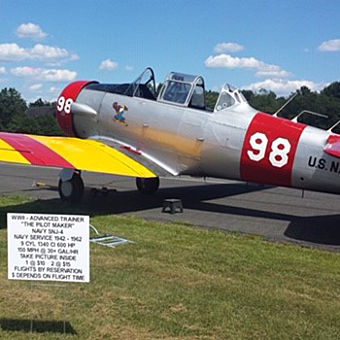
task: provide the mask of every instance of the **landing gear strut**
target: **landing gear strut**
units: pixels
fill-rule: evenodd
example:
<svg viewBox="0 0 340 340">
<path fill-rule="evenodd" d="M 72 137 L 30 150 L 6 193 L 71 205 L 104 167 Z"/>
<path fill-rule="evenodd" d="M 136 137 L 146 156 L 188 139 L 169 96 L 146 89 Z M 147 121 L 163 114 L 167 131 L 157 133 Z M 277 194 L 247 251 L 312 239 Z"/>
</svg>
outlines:
<svg viewBox="0 0 340 340">
<path fill-rule="evenodd" d="M 64 169 L 61 173 L 59 182 L 58 187 L 59 194 L 62 200 L 67 201 L 74 203 L 80 201 L 83 195 L 84 191 L 84 184 L 79 171 L 72 171 L 70 174 L 70 171 Z"/>
<path fill-rule="evenodd" d="M 159 177 L 154 177 L 156 178 L 136 178 L 136 184 L 139 191 L 143 194 L 149 194 L 149 195 L 154 193 L 158 190 L 159 186 Z"/>
</svg>

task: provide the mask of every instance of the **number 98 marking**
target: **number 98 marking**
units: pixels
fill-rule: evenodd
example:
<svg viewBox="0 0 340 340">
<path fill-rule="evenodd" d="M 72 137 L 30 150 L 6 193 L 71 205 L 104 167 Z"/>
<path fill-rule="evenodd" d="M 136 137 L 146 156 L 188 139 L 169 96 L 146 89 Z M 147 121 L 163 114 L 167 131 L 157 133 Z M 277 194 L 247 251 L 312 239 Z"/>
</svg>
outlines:
<svg viewBox="0 0 340 340">
<path fill-rule="evenodd" d="M 254 161 L 259 161 L 264 158 L 268 141 L 268 140 L 265 134 L 258 132 L 251 136 L 249 142 L 253 150 L 257 151 L 255 152 L 251 150 L 247 151 L 247 153 L 250 159 Z"/>
<path fill-rule="evenodd" d="M 280 137 L 276 139 L 271 143 L 271 151 L 269 155 L 269 160 L 272 166 L 281 168 L 287 164 L 289 160 L 288 155 L 291 149 L 291 143 L 286 139 Z M 258 162 L 264 158 L 265 156 L 268 144 L 268 140 L 267 136 L 263 133 L 257 132 L 250 137 L 249 142 L 252 149 L 247 151 L 248 157 L 252 160 Z"/>
<path fill-rule="evenodd" d="M 57 110 L 61 112 L 63 111 L 67 114 L 69 114 L 71 111 L 71 106 L 73 102 L 73 99 L 71 98 L 65 99 L 65 97 L 64 96 L 60 96 L 57 103 Z"/>
</svg>

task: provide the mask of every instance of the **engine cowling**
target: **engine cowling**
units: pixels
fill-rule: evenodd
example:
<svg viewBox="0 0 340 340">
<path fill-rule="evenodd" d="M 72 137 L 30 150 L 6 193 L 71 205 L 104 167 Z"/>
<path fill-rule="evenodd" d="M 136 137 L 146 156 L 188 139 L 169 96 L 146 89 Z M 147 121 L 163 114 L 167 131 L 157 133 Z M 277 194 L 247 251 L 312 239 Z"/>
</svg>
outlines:
<svg viewBox="0 0 340 340">
<path fill-rule="evenodd" d="M 67 86 L 62 92 L 58 98 L 56 109 L 57 120 L 59 125 L 67 136 L 72 137 L 78 137 L 74 127 L 72 114 L 71 110 L 71 106 L 73 102 L 75 102 L 79 94 L 83 88 L 92 83 L 98 83 L 94 81 L 75 81 Z"/>
</svg>

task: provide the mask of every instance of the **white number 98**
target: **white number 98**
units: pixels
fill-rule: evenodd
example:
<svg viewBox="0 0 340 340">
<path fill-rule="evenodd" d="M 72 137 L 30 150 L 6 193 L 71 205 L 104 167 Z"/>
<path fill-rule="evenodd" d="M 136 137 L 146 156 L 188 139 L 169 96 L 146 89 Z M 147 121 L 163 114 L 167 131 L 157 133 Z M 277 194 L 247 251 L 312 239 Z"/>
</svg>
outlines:
<svg viewBox="0 0 340 340">
<path fill-rule="evenodd" d="M 58 99 L 57 106 L 57 110 L 61 112 L 62 111 L 64 110 L 65 113 L 68 114 L 71 112 L 71 106 L 73 102 L 73 99 L 71 98 L 66 99 L 64 98 L 66 97 L 62 96 Z"/>
<path fill-rule="evenodd" d="M 259 161 L 264 158 L 268 141 L 268 140 L 265 134 L 258 132 L 251 136 L 249 142 L 253 150 L 257 151 L 256 153 L 251 150 L 247 151 L 249 158 L 254 161 Z"/>
<path fill-rule="evenodd" d="M 271 151 L 269 155 L 269 160 L 272 166 L 280 168 L 286 165 L 289 160 L 288 155 L 291 149 L 291 144 L 287 139 L 279 137 L 274 140 L 271 144 Z M 253 161 L 257 162 L 263 159 L 265 155 L 268 143 L 268 137 L 263 133 L 257 132 L 252 135 L 249 140 L 249 143 L 252 149 L 247 151 L 248 157 Z"/>
</svg>

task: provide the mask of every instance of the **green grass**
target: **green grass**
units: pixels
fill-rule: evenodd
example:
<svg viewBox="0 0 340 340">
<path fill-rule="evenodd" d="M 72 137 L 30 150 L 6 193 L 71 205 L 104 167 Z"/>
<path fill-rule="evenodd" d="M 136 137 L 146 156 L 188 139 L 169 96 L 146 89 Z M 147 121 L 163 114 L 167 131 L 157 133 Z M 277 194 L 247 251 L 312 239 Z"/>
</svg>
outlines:
<svg viewBox="0 0 340 340">
<path fill-rule="evenodd" d="M 97 210 L 91 212 L 91 221 L 101 232 L 120 236 L 137 242 L 112 249 L 95 244 L 91 244 L 91 282 L 87 284 L 68 284 L 63 288 L 29 286 L 29 282 L 7 281 L 7 235 L 5 220 L 6 212 L 14 211 L 29 212 L 65 212 L 84 213 L 89 207 L 76 208 L 56 205 L 54 201 L 32 201 L 18 197 L 0 197 L 0 286 L 0 320 L 15 320 L 19 328 L 23 328 L 23 320 L 48 321 L 68 321 L 76 332 L 77 336 L 68 334 L 65 338 L 97 339 L 340 339 L 340 254 L 253 239 L 233 234 L 194 228 L 187 225 L 152 222 L 133 217 L 125 217 L 110 215 Z M 0 328 L 0 339 L 26 339 L 31 335 L 23 331 L 10 331 Z M 32 339 L 63 339 L 62 334 L 54 332 L 35 333 Z"/>
</svg>

